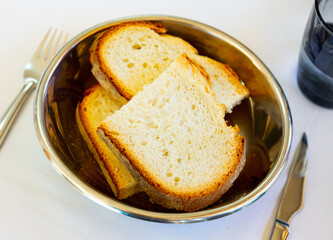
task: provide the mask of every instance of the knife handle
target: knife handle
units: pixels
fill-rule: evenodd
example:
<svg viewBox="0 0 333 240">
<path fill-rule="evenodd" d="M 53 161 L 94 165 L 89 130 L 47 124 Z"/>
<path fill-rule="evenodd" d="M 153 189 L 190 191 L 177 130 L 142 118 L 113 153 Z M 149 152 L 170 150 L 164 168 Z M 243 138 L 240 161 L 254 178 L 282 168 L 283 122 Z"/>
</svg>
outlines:
<svg viewBox="0 0 333 240">
<path fill-rule="evenodd" d="M 286 225 L 278 221 L 275 221 L 275 226 L 273 232 L 271 236 L 271 240 L 286 240 L 289 234 L 289 226 Z"/>
</svg>

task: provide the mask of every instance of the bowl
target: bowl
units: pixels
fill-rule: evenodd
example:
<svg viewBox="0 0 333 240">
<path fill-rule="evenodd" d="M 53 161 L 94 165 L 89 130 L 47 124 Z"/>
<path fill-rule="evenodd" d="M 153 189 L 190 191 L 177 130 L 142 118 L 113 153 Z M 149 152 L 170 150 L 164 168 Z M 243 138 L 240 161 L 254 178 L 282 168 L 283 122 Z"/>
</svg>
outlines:
<svg viewBox="0 0 333 240">
<path fill-rule="evenodd" d="M 292 134 L 292 126 L 291 115 L 286 98 L 279 84 L 270 71 L 254 53 L 234 38 L 214 28 L 192 20 L 172 16 L 151 15 L 122 18 L 110 21 L 92 27 L 73 38 L 62 48 L 50 63 L 38 85 L 34 105 L 34 119 L 37 135 L 44 152 L 55 168 L 60 174 L 84 195 L 99 204 L 116 212 L 133 217 L 156 222 L 185 223 L 205 221 L 225 216 L 238 211 L 249 205 L 262 196 L 274 183 L 282 171 L 290 147 Z M 190 213 L 169 210 L 151 203 L 145 193 L 140 193 L 121 201 L 115 198 L 100 169 L 81 136 L 75 121 L 75 110 L 77 103 L 83 99 L 83 92 L 97 82 L 91 73 L 91 66 L 89 60 L 89 47 L 99 33 L 114 25 L 125 22 L 142 20 L 158 22 L 164 24 L 170 34 L 183 38 L 197 48 L 200 54 L 208 56 L 231 66 L 238 74 L 240 78 L 250 90 L 251 96 L 234 109 L 228 118 L 241 129 L 240 134 L 246 138 L 246 152 L 247 162 L 242 172 L 230 190 L 219 200 L 214 204 L 202 210 Z"/>
</svg>

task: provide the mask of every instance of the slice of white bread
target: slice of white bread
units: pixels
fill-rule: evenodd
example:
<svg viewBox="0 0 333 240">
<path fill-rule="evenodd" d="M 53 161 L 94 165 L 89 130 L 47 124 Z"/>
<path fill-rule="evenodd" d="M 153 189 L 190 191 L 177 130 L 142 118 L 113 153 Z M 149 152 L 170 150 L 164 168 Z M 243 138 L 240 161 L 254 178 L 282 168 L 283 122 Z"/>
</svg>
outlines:
<svg viewBox="0 0 333 240">
<path fill-rule="evenodd" d="M 101 141 L 96 132 L 97 128 L 105 118 L 121 108 L 127 101 L 125 98 L 120 97 L 116 98 L 112 98 L 106 90 L 102 86 L 98 84 L 86 90 L 85 95 L 81 103 L 78 104 L 76 110 L 76 119 L 79 130 L 88 147 L 99 164 L 107 181 L 109 184 L 116 198 L 120 199 L 124 199 L 141 190 L 141 188 L 128 170 L 110 150 L 103 141 Z"/>
<path fill-rule="evenodd" d="M 239 175 L 245 164 L 245 147 L 244 138 L 238 135 L 238 127 L 227 126 L 224 120 L 225 106 L 218 103 L 211 89 L 205 84 L 206 78 L 192 61 L 184 54 L 178 57 L 154 82 L 148 85 L 119 110 L 104 120 L 97 130 L 98 134 L 118 158 L 122 160 L 142 187 L 153 201 L 167 208 L 186 211 L 195 211 L 211 205 L 216 201 L 228 190 Z"/>
<path fill-rule="evenodd" d="M 225 104 L 226 108 L 226 112 L 231 113 L 233 108 L 237 105 L 240 104 L 243 99 L 249 96 L 249 91 L 244 85 L 240 83 L 238 76 L 232 69 L 229 65 L 223 64 L 210 58 L 204 56 L 197 55 L 193 56 L 195 61 L 202 66 L 203 66 L 209 76 L 210 76 L 212 89 L 216 96 L 217 100 L 220 104 Z"/>
<path fill-rule="evenodd" d="M 111 28 L 104 33 L 93 44 L 91 50 L 92 73 L 105 89 L 114 95 L 120 94 L 129 100 L 140 91 L 142 90 L 144 85 L 151 83 L 156 78 L 182 53 L 185 53 L 205 69 L 209 77 L 207 78 L 208 84 L 211 84 L 219 102 L 226 105 L 227 112 L 231 112 L 233 107 L 241 102 L 241 100 L 249 96 L 249 90 L 238 80 L 238 76 L 227 66 L 207 57 L 199 56 L 197 50 L 187 42 L 180 38 L 165 34 L 166 28 L 160 24 L 149 22 L 131 22 L 117 25 Z"/>
</svg>

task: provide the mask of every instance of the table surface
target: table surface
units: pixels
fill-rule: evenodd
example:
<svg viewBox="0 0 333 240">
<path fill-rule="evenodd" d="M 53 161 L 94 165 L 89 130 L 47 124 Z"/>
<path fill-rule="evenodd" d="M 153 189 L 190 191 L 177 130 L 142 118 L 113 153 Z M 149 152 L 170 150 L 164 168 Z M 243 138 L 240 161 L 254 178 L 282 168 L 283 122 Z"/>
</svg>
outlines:
<svg viewBox="0 0 333 240">
<path fill-rule="evenodd" d="M 4 112 L 23 85 L 22 74 L 26 63 L 31 57 L 48 28 L 52 26 L 65 30 L 73 37 L 88 28 L 105 21 L 120 17 L 142 14 L 164 14 L 184 17 L 205 23 L 221 30 L 234 37 L 251 49 L 269 68 L 282 86 L 290 105 L 293 119 L 293 139 L 288 161 L 292 156 L 303 131 L 307 132 L 309 145 L 309 158 L 304 207 L 291 221 L 290 239 L 333 239 L 333 230 L 331 226 L 333 210 L 333 189 L 330 185 L 333 181 L 333 158 L 332 153 L 333 111 L 316 106 L 303 96 L 296 83 L 296 70 L 300 45 L 306 22 L 313 4 L 313 0 L 259 0 L 213 1 L 179 0 L 157 1 L 142 0 L 138 1 L 82 0 L 78 1 L 54 0 L 47 1 L 37 0 L 24 1 L 12 0 L 0 2 L 1 53 L 0 58 L 0 113 Z M 188 224 L 167 224 L 155 223 L 139 220 L 110 211 L 85 197 L 57 173 L 44 154 L 36 137 L 33 119 L 33 96 L 30 95 L 0 150 L 0 239 L 169 239 L 269 239 L 277 208 L 277 204 L 287 175 L 287 168 L 291 165 L 289 161 L 281 176 L 268 192 L 256 202 L 241 211 L 226 217 L 202 223 Z"/>
</svg>

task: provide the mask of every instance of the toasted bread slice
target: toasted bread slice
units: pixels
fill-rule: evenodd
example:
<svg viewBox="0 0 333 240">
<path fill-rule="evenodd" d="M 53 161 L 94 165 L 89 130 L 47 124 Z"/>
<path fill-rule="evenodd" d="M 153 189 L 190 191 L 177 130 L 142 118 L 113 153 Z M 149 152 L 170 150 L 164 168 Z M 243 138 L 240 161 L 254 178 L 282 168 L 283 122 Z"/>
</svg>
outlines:
<svg viewBox="0 0 333 240">
<path fill-rule="evenodd" d="M 227 126 L 224 120 L 225 107 L 217 102 L 211 88 L 207 86 L 205 77 L 197 66 L 183 53 L 152 83 L 148 85 L 119 110 L 102 122 L 97 131 L 99 136 L 105 141 L 115 155 L 124 162 L 135 178 L 153 201 L 167 208 L 188 211 L 195 211 L 211 205 L 221 197 L 231 186 L 240 173 L 245 163 L 245 157 L 244 138 L 238 135 L 238 127 Z"/>
<path fill-rule="evenodd" d="M 108 183 L 113 191 L 115 196 L 119 199 L 124 199 L 141 190 L 138 184 L 129 171 L 110 150 L 105 143 L 101 141 L 96 132 L 97 128 L 103 120 L 117 110 L 121 108 L 121 106 L 128 101 L 122 97 L 118 98 L 112 98 L 106 90 L 99 84 L 92 87 L 85 92 L 85 96 L 81 103 L 77 104 L 76 117 L 77 124 L 82 135 L 94 157 L 99 164 Z"/>
<path fill-rule="evenodd" d="M 195 48 L 187 42 L 180 38 L 166 34 L 166 28 L 162 25 L 149 22 L 129 22 L 131 23 L 120 24 L 113 27 L 106 31 L 101 37 L 96 40 L 92 46 L 91 51 L 92 72 L 96 78 L 111 94 L 115 95 L 120 94 L 129 100 L 140 91 L 142 90 L 144 85 L 151 83 L 156 78 L 181 54 L 185 53 L 205 69 L 208 75 L 206 83 L 211 84 L 219 102 L 226 105 L 227 112 L 231 112 L 233 107 L 239 103 L 243 99 L 249 96 L 249 92 L 247 88 L 241 84 L 235 72 L 223 64 L 209 58 L 200 56 Z"/>
</svg>

